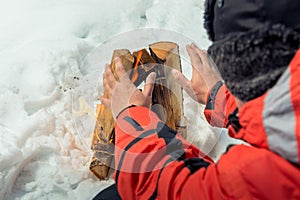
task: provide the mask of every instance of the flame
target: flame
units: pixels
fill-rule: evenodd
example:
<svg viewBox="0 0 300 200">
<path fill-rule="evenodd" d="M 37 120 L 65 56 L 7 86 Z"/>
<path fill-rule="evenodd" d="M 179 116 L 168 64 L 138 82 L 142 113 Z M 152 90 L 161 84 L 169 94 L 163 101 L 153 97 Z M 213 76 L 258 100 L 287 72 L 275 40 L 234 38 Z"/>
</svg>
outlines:
<svg viewBox="0 0 300 200">
<path fill-rule="evenodd" d="M 133 72 L 131 80 L 133 83 L 136 81 L 139 75 L 138 72 L 138 66 L 142 56 L 142 52 L 143 53 L 141 49 L 140 51 L 138 51 L 137 59 L 136 60 L 133 70 Z"/>
<path fill-rule="evenodd" d="M 79 107 L 78 111 L 73 110 L 73 113 L 78 116 L 83 116 L 81 115 L 87 114 L 91 116 L 96 118 L 96 113 L 95 113 L 93 108 L 87 103 L 85 98 L 83 97 L 81 97 L 78 99 L 79 103 Z"/>
<path fill-rule="evenodd" d="M 79 117 L 84 115 L 87 114 L 93 119 L 96 119 L 96 123 L 100 123 L 97 121 L 97 117 L 102 111 L 105 107 L 103 104 L 97 104 L 96 110 L 96 114 L 93 108 L 89 105 L 84 97 L 80 97 L 78 100 L 79 104 L 79 108 L 76 112 L 76 110 L 73 110 L 73 113 Z M 93 133 L 91 135 L 92 139 L 94 134 L 95 135 L 98 141 L 104 141 L 106 140 L 104 135 L 103 134 L 103 130 L 100 130 L 100 135 Z"/>
</svg>

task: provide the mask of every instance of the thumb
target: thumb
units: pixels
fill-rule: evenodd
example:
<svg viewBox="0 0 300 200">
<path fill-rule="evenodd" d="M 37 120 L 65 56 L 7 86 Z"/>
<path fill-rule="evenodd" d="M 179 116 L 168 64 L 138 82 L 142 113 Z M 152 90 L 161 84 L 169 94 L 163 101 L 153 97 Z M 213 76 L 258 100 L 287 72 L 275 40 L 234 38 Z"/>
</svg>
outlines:
<svg viewBox="0 0 300 200">
<path fill-rule="evenodd" d="M 154 85 L 156 77 L 156 73 L 155 72 L 151 72 L 146 79 L 146 82 L 144 87 L 143 94 L 146 96 L 150 96 L 148 97 L 152 96 L 153 88 L 154 90 Z"/>
<path fill-rule="evenodd" d="M 189 91 L 191 86 L 190 85 L 190 81 L 181 73 L 177 70 L 173 69 L 171 72 L 176 81 L 181 85 L 186 92 L 188 92 Z"/>
</svg>

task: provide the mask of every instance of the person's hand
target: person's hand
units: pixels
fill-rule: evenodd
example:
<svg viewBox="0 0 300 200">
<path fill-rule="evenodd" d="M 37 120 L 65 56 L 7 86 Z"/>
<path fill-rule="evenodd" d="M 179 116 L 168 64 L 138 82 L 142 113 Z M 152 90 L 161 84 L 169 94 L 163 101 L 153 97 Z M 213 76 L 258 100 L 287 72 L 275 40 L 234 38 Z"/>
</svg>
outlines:
<svg viewBox="0 0 300 200">
<path fill-rule="evenodd" d="M 119 78 L 119 81 L 115 78 L 111 69 L 110 65 L 107 64 L 105 67 L 105 71 L 103 75 L 103 86 L 105 91 L 108 95 L 108 99 L 101 95 L 100 99 L 101 103 L 111 109 L 114 118 L 118 117 L 117 116 L 122 110 L 131 105 L 150 107 L 152 100 L 152 94 L 154 86 L 156 75 L 154 72 L 150 73 L 148 77 L 146 78 L 146 82 L 143 91 L 141 91 L 135 87 L 135 86 L 131 81 L 122 64 L 120 59 L 118 57 L 115 61 L 116 68 L 116 72 Z"/>
<path fill-rule="evenodd" d="M 188 94 L 190 96 L 197 102 L 202 104 L 206 104 L 206 98 L 210 88 L 214 86 L 218 81 L 222 80 L 222 79 L 214 63 L 209 56 L 206 51 L 199 49 L 194 43 L 186 46 L 187 51 L 191 59 L 192 69 L 192 77 L 189 81 L 183 74 L 176 70 L 171 71 L 178 82 Z"/>
</svg>

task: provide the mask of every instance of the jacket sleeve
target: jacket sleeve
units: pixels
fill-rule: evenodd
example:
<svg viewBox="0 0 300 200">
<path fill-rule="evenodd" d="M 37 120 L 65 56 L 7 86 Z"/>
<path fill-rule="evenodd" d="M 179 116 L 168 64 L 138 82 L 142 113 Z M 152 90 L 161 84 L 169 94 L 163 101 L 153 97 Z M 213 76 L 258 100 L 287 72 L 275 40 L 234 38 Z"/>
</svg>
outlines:
<svg viewBox="0 0 300 200">
<path fill-rule="evenodd" d="M 116 168 L 114 176 L 120 196 L 124 199 L 195 199 L 195 196 L 200 199 L 226 199 L 226 196 L 221 189 L 218 178 L 217 167 L 210 158 L 204 155 L 194 146 L 183 139 L 180 134 L 168 127 L 159 119 L 155 113 L 144 107 L 130 107 L 122 112 L 118 117 L 115 126 L 115 166 Z"/>
<path fill-rule="evenodd" d="M 208 122 L 213 126 L 219 127 L 223 127 L 223 128 L 227 127 L 228 121 L 228 117 L 237 107 L 234 96 L 231 94 L 224 84 L 220 81 L 215 84 L 215 85 L 210 91 L 207 98 L 207 103 L 204 112 L 204 114 Z"/>
</svg>

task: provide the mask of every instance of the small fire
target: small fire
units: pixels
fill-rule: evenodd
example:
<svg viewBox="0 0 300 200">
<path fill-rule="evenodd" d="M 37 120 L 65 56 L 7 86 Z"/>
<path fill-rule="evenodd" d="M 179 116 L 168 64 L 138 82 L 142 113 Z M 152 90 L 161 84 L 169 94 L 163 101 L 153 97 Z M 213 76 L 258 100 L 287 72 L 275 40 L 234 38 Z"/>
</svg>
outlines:
<svg viewBox="0 0 300 200">
<path fill-rule="evenodd" d="M 136 60 L 133 70 L 133 72 L 131 80 L 133 83 L 136 81 L 139 75 L 138 72 L 138 66 L 142 56 L 142 52 L 143 53 L 141 49 L 140 51 L 138 51 L 137 59 Z"/>
<path fill-rule="evenodd" d="M 97 116 L 93 108 L 89 105 L 84 97 L 79 97 L 78 102 L 79 100 L 79 107 L 78 111 L 74 110 L 73 111 L 73 112 L 75 115 L 80 116 L 87 114 L 91 116 L 93 117 L 91 118 L 96 118 Z"/>
<path fill-rule="evenodd" d="M 78 111 L 74 110 L 73 111 L 74 114 L 80 117 L 87 114 L 88 115 L 94 120 L 95 118 L 96 122 L 96 123 L 100 123 L 97 120 L 97 115 L 98 117 L 99 113 L 103 113 L 103 111 L 105 108 L 106 107 L 102 104 L 97 104 L 96 110 L 96 114 L 93 108 L 89 105 L 84 97 L 79 97 L 78 101 L 79 103 L 79 107 Z M 105 141 L 107 140 L 103 133 L 103 129 L 101 126 L 101 129 L 99 133 L 101 135 L 95 134 L 96 138 L 97 136 L 98 141 Z M 93 137 L 94 133 L 93 132 L 91 136 Z"/>
</svg>

